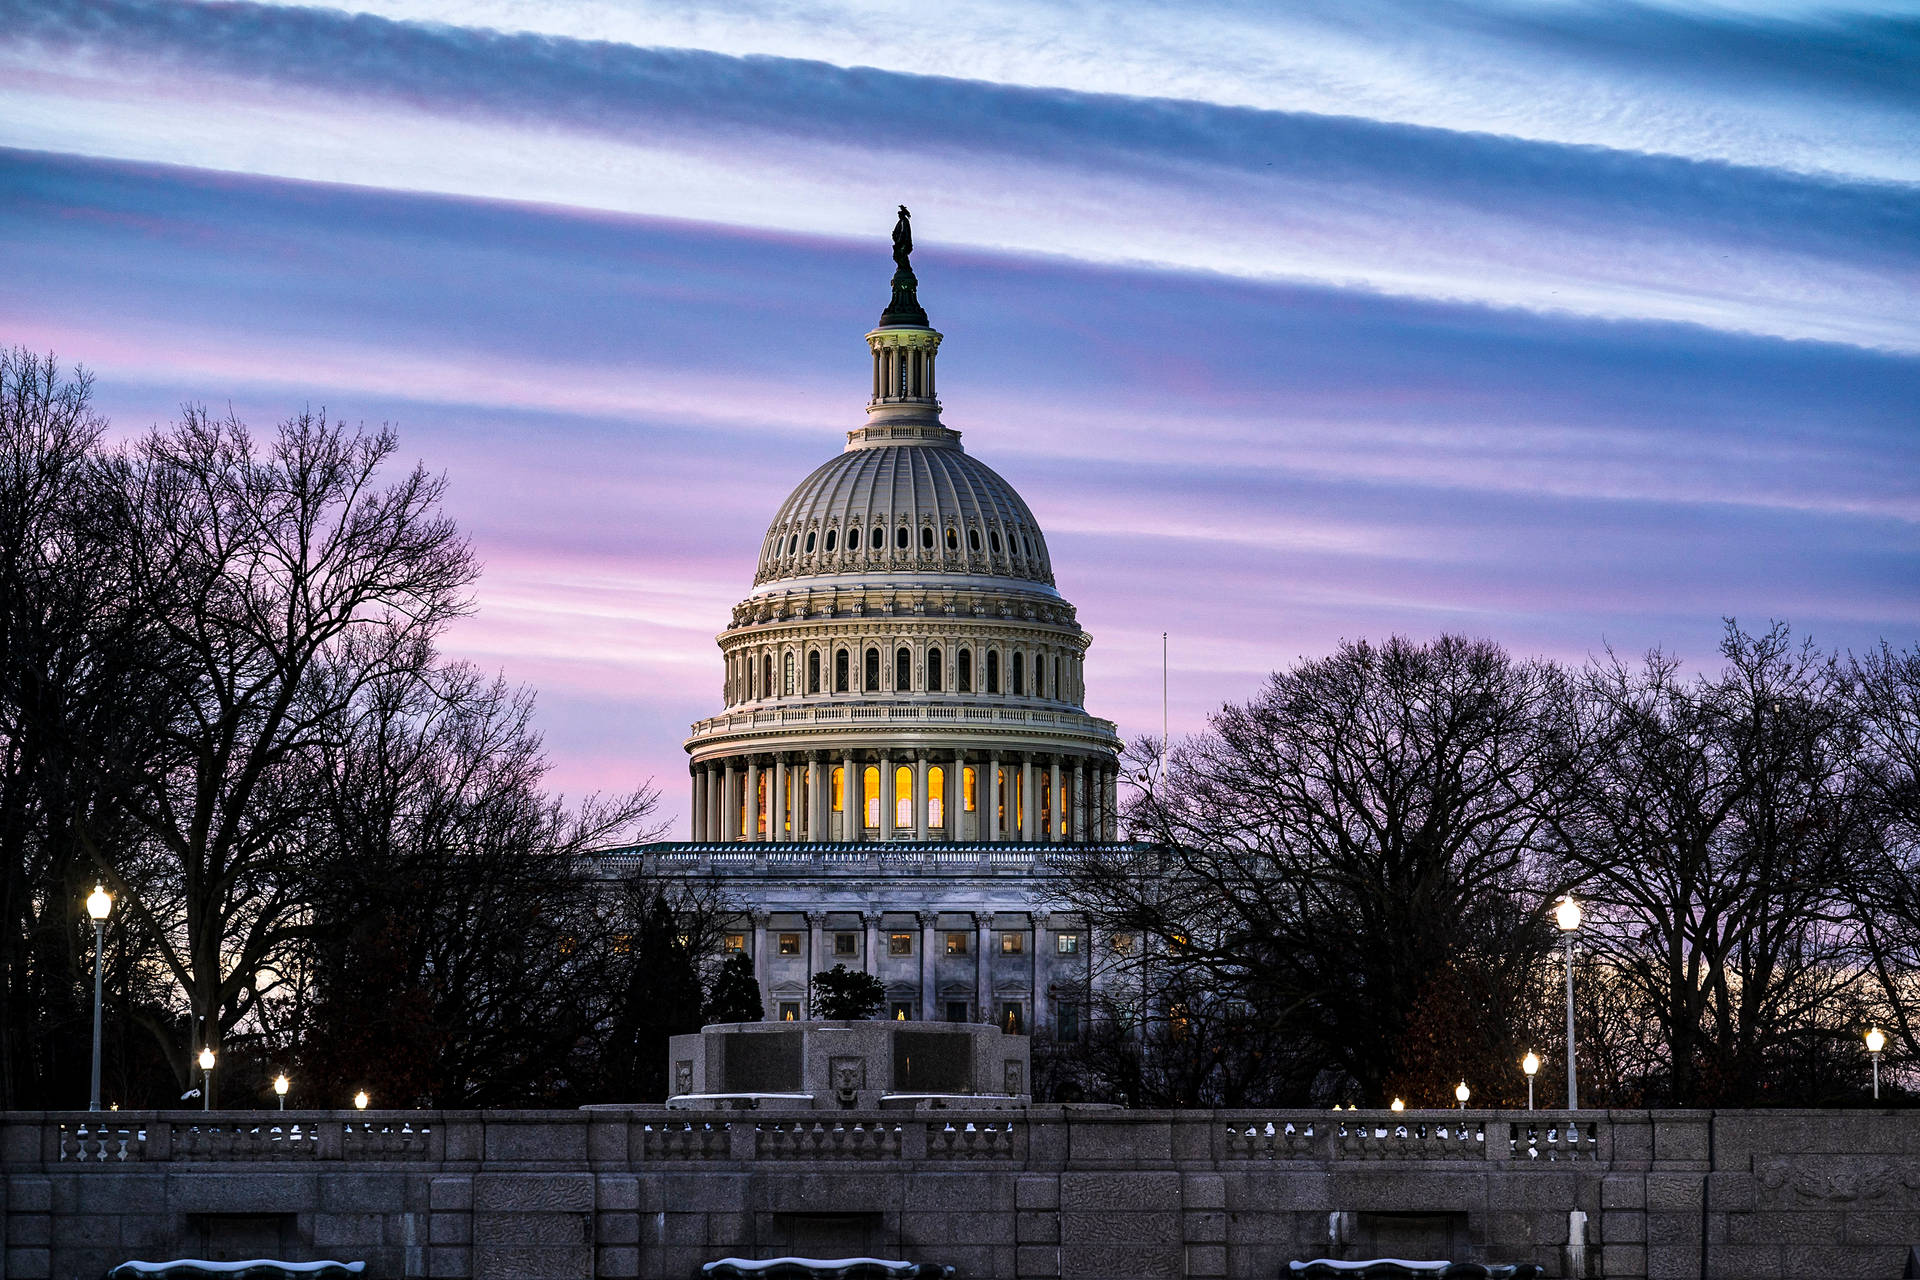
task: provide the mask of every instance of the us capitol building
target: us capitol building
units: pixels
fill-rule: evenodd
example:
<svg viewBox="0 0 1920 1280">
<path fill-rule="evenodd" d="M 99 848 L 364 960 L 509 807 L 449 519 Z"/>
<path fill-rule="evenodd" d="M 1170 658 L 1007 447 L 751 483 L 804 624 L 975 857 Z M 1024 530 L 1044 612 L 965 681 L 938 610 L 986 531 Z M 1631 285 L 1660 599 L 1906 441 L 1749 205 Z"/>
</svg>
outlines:
<svg viewBox="0 0 1920 1280">
<path fill-rule="evenodd" d="M 1077 1038 L 1087 1012 L 1094 939 L 1079 918 L 1044 910 L 1048 869 L 1084 846 L 1117 840 L 1118 739 L 1113 724 L 1085 712 L 1084 659 L 1090 640 L 1056 586 L 1045 537 L 1026 502 L 942 422 L 935 370 L 942 338 L 917 300 L 909 217 L 903 207 L 894 234 L 893 297 L 867 338 L 872 370 L 865 424 L 847 433 L 844 451 L 804 478 L 777 510 L 762 542 L 753 588 L 720 635 L 725 710 L 693 725 L 689 739 L 692 841 L 635 847 L 615 857 L 666 874 L 709 878 L 748 912 L 726 933 L 726 949 L 751 953 L 770 1019 L 809 1017 L 809 975 L 840 963 L 880 977 L 890 1018 L 995 1022 L 1007 1030 Z"/>
</svg>

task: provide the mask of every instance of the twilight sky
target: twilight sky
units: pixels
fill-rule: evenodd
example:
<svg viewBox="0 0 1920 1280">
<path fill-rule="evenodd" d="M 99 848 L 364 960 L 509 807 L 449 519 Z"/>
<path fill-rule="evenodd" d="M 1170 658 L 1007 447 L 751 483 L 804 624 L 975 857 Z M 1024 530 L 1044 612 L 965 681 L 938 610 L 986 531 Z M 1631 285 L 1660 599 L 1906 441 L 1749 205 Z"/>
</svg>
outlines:
<svg viewBox="0 0 1920 1280">
<path fill-rule="evenodd" d="M 0 0 L 0 336 L 93 368 L 102 406 L 125 431 L 171 418 L 184 400 L 232 407 L 262 429 L 304 405 L 401 430 L 403 452 L 449 474 L 452 505 L 486 564 L 478 612 L 447 646 L 536 689 L 557 783 L 574 793 L 656 780 L 682 816 L 685 726 L 720 706 L 716 633 L 750 584 L 756 551 L 779 500 L 859 423 L 869 378 L 862 336 L 885 303 L 893 206 L 913 207 L 921 297 L 942 332 L 945 420 L 1024 494 L 1048 533 L 1060 586 L 1093 636 L 1088 705 L 1130 735 L 1159 728 L 1159 633 L 1170 631 L 1174 731 L 1251 692 L 1264 672 L 1352 637 L 1461 630 L 1565 660 L 1659 644 L 1708 666 L 1722 618 L 1783 619 L 1831 647 L 1920 641 L 1920 8 L 1769 4 L 1504 4 L 1457 0 L 889 3 L 374 0 L 317 6 L 153 0 Z"/>
</svg>

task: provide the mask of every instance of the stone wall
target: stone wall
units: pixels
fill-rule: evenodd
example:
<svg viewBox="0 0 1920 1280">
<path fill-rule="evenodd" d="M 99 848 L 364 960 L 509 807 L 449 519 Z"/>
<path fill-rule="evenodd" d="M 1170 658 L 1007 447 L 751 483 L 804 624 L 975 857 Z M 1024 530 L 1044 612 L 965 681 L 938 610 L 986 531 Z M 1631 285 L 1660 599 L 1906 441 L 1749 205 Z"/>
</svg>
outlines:
<svg viewBox="0 0 1920 1280">
<path fill-rule="evenodd" d="M 120 1260 L 196 1256 L 366 1259 L 371 1277 L 693 1277 L 702 1262 L 729 1255 L 873 1253 L 954 1264 L 965 1277 L 1277 1277 L 1291 1258 L 1423 1254 L 1545 1264 L 1549 1275 L 1668 1278 L 1897 1277 L 1920 1232 L 1920 1112 L 1582 1112 L 1574 1126 L 1552 1113 L 1107 1112 L 1039 1106 L 1023 1113 L 536 1112 L 8 1114 L 0 1117 L 0 1280 L 94 1280 Z"/>
</svg>

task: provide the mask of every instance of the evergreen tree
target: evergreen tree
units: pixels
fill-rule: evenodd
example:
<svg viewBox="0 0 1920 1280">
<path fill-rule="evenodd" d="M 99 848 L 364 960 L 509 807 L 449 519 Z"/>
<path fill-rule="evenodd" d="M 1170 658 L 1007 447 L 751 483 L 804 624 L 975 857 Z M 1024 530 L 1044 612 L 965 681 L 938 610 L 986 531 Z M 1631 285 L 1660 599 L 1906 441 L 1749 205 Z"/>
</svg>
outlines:
<svg viewBox="0 0 1920 1280">
<path fill-rule="evenodd" d="M 755 977 L 752 958 L 743 952 L 736 952 L 728 957 L 717 973 L 707 1000 L 703 1020 L 706 1024 L 760 1021 L 763 1015 L 762 993 Z"/>
<path fill-rule="evenodd" d="M 819 1017 L 826 1020 L 864 1020 L 872 1018 L 884 1005 L 886 993 L 884 985 L 878 978 L 864 972 L 851 971 L 843 964 L 836 964 L 832 970 L 816 973 L 812 979 L 814 1007 Z"/>
</svg>

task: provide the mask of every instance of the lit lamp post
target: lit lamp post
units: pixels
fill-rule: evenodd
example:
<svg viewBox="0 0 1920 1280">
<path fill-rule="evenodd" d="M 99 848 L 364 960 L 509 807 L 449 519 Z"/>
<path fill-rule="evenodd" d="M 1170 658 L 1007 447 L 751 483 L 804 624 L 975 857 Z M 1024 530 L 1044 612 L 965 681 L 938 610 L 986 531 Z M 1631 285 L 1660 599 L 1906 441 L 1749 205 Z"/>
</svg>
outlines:
<svg viewBox="0 0 1920 1280">
<path fill-rule="evenodd" d="M 1454 1094 L 1459 1104 L 1460 1109 L 1464 1110 L 1471 1095 L 1468 1087 L 1464 1080 L 1455 1089 Z"/>
<path fill-rule="evenodd" d="M 360 1090 L 354 1095 L 353 1102 L 356 1109 L 360 1110 L 364 1110 L 368 1107 L 370 1100 L 368 1093 L 364 1090 Z"/>
<path fill-rule="evenodd" d="M 278 1109 L 284 1111 L 286 1098 L 290 1088 L 289 1078 L 282 1072 L 274 1078 L 272 1086 L 278 1101 Z"/>
<path fill-rule="evenodd" d="M 1873 1097 L 1878 1101 L 1880 1094 L 1879 1061 L 1886 1042 L 1886 1036 L 1876 1027 L 1872 1027 L 1865 1034 L 1865 1043 L 1873 1063 Z"/>
<path fill-rule="evenodd" d="M 1406 1108 L 1404 1103 L 1400 1098 L 1396 1097 L 1391 1100 L 1390 1110 L 1394 1112 L 1402 1112 Z"/>
<path fill-rule="evenodd" d="M 1566 979 L 1567 1071 L 1567 1106 L 1569 1110 L 1578 1110 L 1577 1073 L 1573 995 L 1574 935 L 1582 924 L 1582 910 L 1570 895 L 1563 898 L 1554 911 L 1558 926 L 1566 935 L 1567 957 Z"/>
<path fill-rule="evenodd" d="M 90 1111 L 101 1111 L 102 1049 L 102 982 L 104 927 L 112 909 L 112 897 L 97 883 L 96 887 L 86 900 L 86 908 L 95 928 L 96 938 L 94 974 L 94 994 L 90 1099 Z"/>
<path fill-rule="evenodd" d="M 1535 1110 L 1534 1097 L 1534 1078 L 1541 1064 L 1539 1057 L 1530 1050 L 1523 1059 L 1521 1065 L 1527 1080 L 1529 1094 L 1528 1111 Z"/>
<path fill-rule="evenodd" d="M 203 1073 L 202 1095 L 203 1099 L 203 1110 L 211 1110 L 212 1075 L 216 1064 L 215 1052 L 209 1047 L 202 1048 L 198 1056 L 198 1064 Z"/>
</svg>

